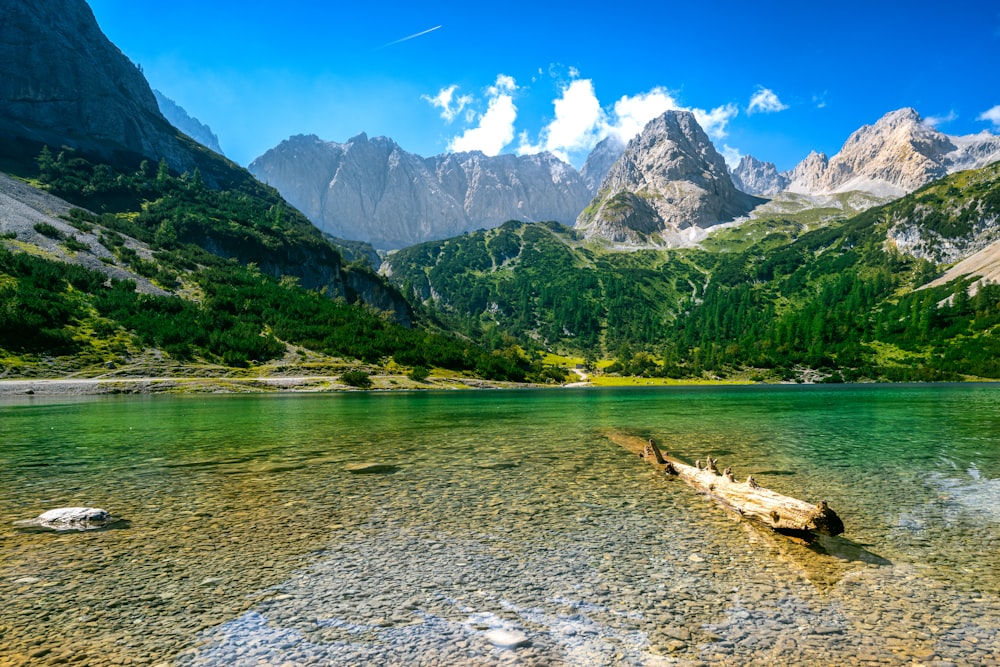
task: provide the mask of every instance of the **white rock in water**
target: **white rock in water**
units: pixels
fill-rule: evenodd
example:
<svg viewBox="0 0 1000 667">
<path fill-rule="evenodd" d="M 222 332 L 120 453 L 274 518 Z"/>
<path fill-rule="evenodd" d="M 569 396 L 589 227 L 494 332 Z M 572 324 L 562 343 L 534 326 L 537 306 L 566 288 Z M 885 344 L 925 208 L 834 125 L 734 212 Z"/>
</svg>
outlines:
<svg viewBox="0 0 1000 667">
<path fill-rule="evenodd" d="M 75 507 L 77 508 L 60 508 L 48 511 L 40 515 L 36 520 L 39 525 L 55 529 L 84 529 L 103 526 L 112 520 L 110 513 L 103 509 L 95 508 Z"/>
<path fill-rule="evenodd" d="M 526 635 L 522 632 L 499 629 L 489 630 L 485 635 L 485 638 L 494 645 L 501 648 L 516 648 L 529 645 L 530 641 Z"/>
</svg>

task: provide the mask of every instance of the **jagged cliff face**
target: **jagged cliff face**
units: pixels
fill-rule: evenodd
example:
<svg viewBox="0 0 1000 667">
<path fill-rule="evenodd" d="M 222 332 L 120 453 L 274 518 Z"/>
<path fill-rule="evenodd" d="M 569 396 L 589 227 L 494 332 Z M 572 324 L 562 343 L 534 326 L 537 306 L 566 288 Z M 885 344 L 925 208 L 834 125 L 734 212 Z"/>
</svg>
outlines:
<svg viewBox="0 0 1000 667">
<path fill-rule="evenodd" d="M 773 163 L 759 160 L 750 155 L 742 156 L 740 163 L 732 172 L 732 180 L 737 189 L 748 194 L 767 197 L 772 196 L 786 189 L 788 182 L 788 177 L 778 171 Z"/>
<path fill-rule="evenodd" d="M 581 176 L 593 195 L 597 194 L 601 184 L 611 169 L 624 152 L 626 144 L 616 135 L 610 135 L 598 143 L 588 156 L 580 172 Z"/>
<path fill-rule="evenodd" d="M 160 112 L 172 125 L 196 141 L 220 155 L 224 155 L 217 136 L 208 125 L 189 115 L 185 109 L 159 91 L 153 90 Z"/>
<path fill-rule="evenodd" d="M 829 194 L 859 190 L 883 196 L 899 197 L 953 172 L 981 167 L 1000 158 L 1000 137 L 986 133 L 964 137 L 949 136 L 926 124 L 915 110 L 908 108 L 886 114 L 873 125 L 864 126 L 852 134 L 838 153 L 828 160 L 822 153 L 812 153 L 791 172 L 788 190 L 798 194 Z"/>
<path fill-rule="evenodd" d="M 628 143 L 624 152 L 605 178 L 596 197 L 578 219 L 577 226 L 589 238 L 603 238 L 613 242 L 638 245 L 672 243 L 671 236 L 692 226 L 706 227 L 730 220 L 747 212 L 760 201 L 736 189 L 724 161 L 690 112 L 669 111 L 647 124 L 640 135 Z"/>
<path fill-rule="evenodd" d="M 478 229 L 495 227 L 509 220 L 553 220 L 570 224 L 591 197 L 585 184 L 574 168 L 547 153 L 521 157 L 510 155 L 488 157 L 479 152 L 451 154 L 425 158 L 406 152 L 389 138 L 360 135 L 345 143 L 327 142 L 313 136 L 293 136 L 254 161 L 249 168 L 257 177 L 275 187 L 322 230 L 337 237 L 368 242 L 381 249 L 394 249 L 430 240 L 445 238 Z"/>
<path fill-rule="evenodd" d="M 149 157 L 165 158 L 172 167 L 180 171 L 191 169 L 195 162 L 176 131 L 160 113 L 155 97 L 141 72 L 102 33 L 85 0 L 47 0 L 43 2 L 25 2 L 21 0 L 0 0 L 0 28 L 4 37 L 0 42 L 0 131 L 7 135 L 57 145 L 67 144 L 92 153 L 107 155 L 123 151 Z"/>
</svg>

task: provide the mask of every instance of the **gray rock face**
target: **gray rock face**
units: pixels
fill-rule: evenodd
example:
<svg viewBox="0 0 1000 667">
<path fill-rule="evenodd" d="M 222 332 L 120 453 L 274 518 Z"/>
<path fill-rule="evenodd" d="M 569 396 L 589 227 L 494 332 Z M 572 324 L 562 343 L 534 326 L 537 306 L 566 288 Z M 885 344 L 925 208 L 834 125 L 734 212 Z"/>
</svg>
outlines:
<svg viewBox="0 0 1000 667">
<path fill-rule="evenodd" d="M 577 220 L 577 227 L 589 238 L 603 238 L 613 242 L 636 245 L 673 243 L 672 235 L 693 226 L 706 227 L 730 220 L 747 212 L 761 201 L 736 189 L 724 160 L 690 112 L 668 111 L 645 126 L 642 133 L 630 142 L 603 182 L 597 196 Z"/>
<path fill-rule="evenodd" d="M 858 190 L 884 196 L 901 196 L 948 174 L 963 170 L 981 167 L 1000 158 L 1000 137 L 987 133 L 961 137 L 947 135 L 926 124 L 914 109 L 905 108 L 886 114 L 873 125 L 865 125 L 851 135 L 838 153 L 828 160 L 823 154 L 812 153 L 792 171 L 788 190 L 794 193 L 818 195 Z"/>
<path fill-rule="evenodd" d="M 802 161 L 786 174 L 789 184 L 787 190 L 797 194 L 818 194 L 823 187 L 822 180 L 829 164 L 829 159 L 824 152 L 813 151 Z"/>
<path fill-rule="evenodd" d="M 773 163 L 761 161 L 749 155 L 744 155 L 739 164 L 731 173 L 734 185 L 739 190 L 748 194 L 767 197 L 772 196 L 786 189 L 788 182 L 788 178 L 779 172 Z"/>
<path fill-rule="evenodd" d="M 157 158 L 164 157 L 170 166 L 180 171 L 193 169 L 194 160 L 178 133 L 160 113 L 155 97 L 140 70 L 104 36 L 85 0 L 47 0 L 43 2 L 25 2 L 21 0 L 0 0 L 0 22 L 3 38 L 0 42 L 0 134 L 56 145 L 67 144 L 88 152 L 108 155 L 121 151 Z"/>
<path fill-rule="evenodd" d="M 588 156 L 586 161 L 581 170 L 580 174 L 589 189 L 592 195 L 596 195 L 602 182 L 610 170 L 624 152 L 626 144 L 616 135 L 610 135 L 598 143 Z"/>
<path fill-rule="evenodd" d="M 189 115 L 185 109 L 159 91 L 155 89 L 153 92 L 158 104 L 159 110 L 170 123 L 196 141 L 207 147 L 220 155 L 224 155 L 217 136 L 208 125 L 202 123 L 197 119 Z"/>
<path fill-rule="evenodd" d="M 336 237 L 367 242 L 381 249 L 395 249 L 433 239 L 441 239 L 482 228 L 493 228 L 508 220 L 572 222 L 591 196 L 577 170 L 547 153 L 521 157 L 509 155 L 490 157 L 476 151 L 425 158 L 406 152 L 389 138 L 360 135 L 345 143 L 327 142 L 313 136 L 294 136 L 255 160 L 248 168 L 256 177 L 273 186 L 322 230 Z"/>
</svg>

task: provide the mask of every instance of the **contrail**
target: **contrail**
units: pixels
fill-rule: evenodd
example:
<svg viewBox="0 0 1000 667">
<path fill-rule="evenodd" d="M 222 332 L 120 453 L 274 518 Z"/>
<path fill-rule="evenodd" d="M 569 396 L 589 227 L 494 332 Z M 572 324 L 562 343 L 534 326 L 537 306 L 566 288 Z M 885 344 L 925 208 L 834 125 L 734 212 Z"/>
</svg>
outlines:
<svg viewBox="0 0 1000 667">
<path fill-rule="evenodd" d="M 441 25 L 434 27 L 403 38 L 397 40 L 386 44 L 378 48 L 380 49 L 385 48 L 394 45 L 419 37 L 439 29 L 443 26 Z"/>
</svg>

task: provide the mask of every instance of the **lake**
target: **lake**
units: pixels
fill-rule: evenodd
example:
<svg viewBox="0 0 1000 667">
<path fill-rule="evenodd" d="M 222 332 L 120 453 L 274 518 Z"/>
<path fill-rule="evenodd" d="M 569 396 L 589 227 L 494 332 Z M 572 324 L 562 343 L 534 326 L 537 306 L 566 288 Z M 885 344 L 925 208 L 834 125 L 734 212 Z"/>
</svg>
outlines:
<svg viewBox="0 0 1000 667">
<path fill-rule="evenodd" d="M 0 666 L 37 664 L 112 665 L 573 665 L 998 664 L 1000 660 L 1000 385 L 894 386 L 857 385 L 339 394 L 18 398 L 0 404 Z M 654 438 L 673 454 L 690 462 L 709 454 L 767 487 L 814 503 L 825 499 L 846 523 L 846 534 L 809 546 L 743 522 L 678 480 L 663 476 L 603 436 L 610 429 Z M 14 523 L 63 506 L 100 506 L 123 520 L 107 531 L 53 533 L 15 528 Z M 382 464 L 370 475 L 347 470 L 361 462 Z"/>
</svg>

